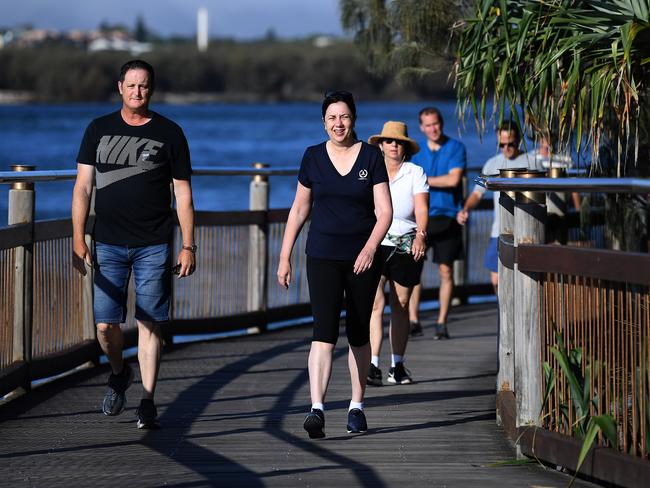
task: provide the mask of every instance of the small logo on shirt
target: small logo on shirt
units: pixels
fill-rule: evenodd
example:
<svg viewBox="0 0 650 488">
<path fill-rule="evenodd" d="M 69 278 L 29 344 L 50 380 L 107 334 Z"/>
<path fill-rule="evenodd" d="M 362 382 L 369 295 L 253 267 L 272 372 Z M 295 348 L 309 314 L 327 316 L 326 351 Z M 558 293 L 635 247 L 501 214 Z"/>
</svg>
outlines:
<svg viewBox="0 0 650 488">
<path fill-rule="evenodd" d="M 363 180 L 367 180 L 368 172 L 366 169 L 363 169 L 359 171 L 359 176 L 358 180 L 362 181 Z"/>
</svg>

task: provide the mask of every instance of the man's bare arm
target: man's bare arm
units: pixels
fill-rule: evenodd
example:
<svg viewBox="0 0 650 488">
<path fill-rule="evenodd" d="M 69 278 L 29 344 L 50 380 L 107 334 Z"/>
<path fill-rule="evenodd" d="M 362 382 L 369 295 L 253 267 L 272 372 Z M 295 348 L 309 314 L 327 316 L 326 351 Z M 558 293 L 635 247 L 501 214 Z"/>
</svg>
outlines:
<svg viewBox="0 0 650 488">
<path fill-rule="evenodd" d="M 431 176 L 426 179 L 430 187 L 435 188 L 454 188 L 459 185 L 462 178 L 463 170 L 460 168 L 453 168 L 448 174 L 439 176 Z"/>
<path fill-rule="evenodd" d="M 82 275 L 86 274 L 85 265 L 92 266 L 92 257 L 89 249 L 85 241 L 85 231 L 92 195 L 94 180 L 95 170 L 94 166 L 83 164 L 77 164 L 77 175 L 73 191 L 72 206 L 73 242 L 73 265 Z"/>
<path fill-rule="evenodd" d="M 173 179 L 174 195 L 175 195 L 177 212 L 182 238 L 182 246 L 186 247 L 190 247 L 194 245 L 194 211 L 191 184 L 189 180 L 183 180 Z M 183 277 L 188 276 L 194 272 L 195 268 L 195 257 L 194 253 L 186 249 L 181 249 L 178 255 L 176 263 L 180 265 L 178 276 Z"/>
</svg>

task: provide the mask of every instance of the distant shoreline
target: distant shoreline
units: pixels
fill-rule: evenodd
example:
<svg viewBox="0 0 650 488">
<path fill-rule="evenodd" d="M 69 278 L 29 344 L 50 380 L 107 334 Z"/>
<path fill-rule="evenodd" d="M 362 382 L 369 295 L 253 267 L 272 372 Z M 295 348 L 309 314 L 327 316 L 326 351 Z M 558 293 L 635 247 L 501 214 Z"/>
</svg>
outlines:
<svg viewBox="0 0 650 488">
<path fill-rule="evenodd" d="M 303 102 L 320 102 L 322 95 L 314 93 L 313 96 L 294 99 L 272 95 L 261 95 L 257 93 L 248 92 L 190 92 L 186 93 L 166 92 L 156 92 L 154 102 L 175 105 L 182 105 L 220 103 L 280 103 Z M 45 104 L 80 103 L 76 101 L 54 101 L 40 100 L 34 92 L 28 91 L 0 90 L 0 106 L 5 106 L 25 104 Z M 417 97 L 393 99 L 389 97 L 377 97 L 370 99 L 360 98 L 359 101 L 383 101 L 410 102 L 427 101 L 431 98 L 422 99 Z M 453 95 L 442 93 L 433 98 L 440 100 L 454 100 Z M 113 103 L 120 102 L 116 95 L 103 101 Z"/>
<path fill-rule="evenodd" d="M 33 92 L 25 91 L 0 90 L 0 105 L 9 105 L 16 104 L 31 103 L 35 101 L 35 97 Z"/>
</svg>

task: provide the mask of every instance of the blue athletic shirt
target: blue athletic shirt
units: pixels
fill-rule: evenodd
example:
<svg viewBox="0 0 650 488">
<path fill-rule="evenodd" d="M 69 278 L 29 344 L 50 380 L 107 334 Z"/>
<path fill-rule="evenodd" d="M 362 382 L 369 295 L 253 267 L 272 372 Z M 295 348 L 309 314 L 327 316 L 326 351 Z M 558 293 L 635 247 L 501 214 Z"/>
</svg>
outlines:
<svg viewBox="0 0 650 488">
<path fill-rule="evenodd" d="M 304 186 L 311 189 L 313 204 L 311 214 L 311 220 L 306 247 L 306 254 L 311 257 L 323 259 L 354 261 L 367 241 L 376 223 L 373 192 L 374 185 L 389 181 L 382 154 L 377 147 L 363 142 L 358 156 L 349 173 L 343 176 L 336 170 L 327 153 L 326 142 L 307 148 L 304 154 L 298 176 L 298 181 Z"/>
<path fill-rule="evenodd" d="M 464 144 L 452 138 L 447 138 L 438 151 L 433 151 L 429 148 L 426 140 L 420 143 L 421 150 L 412 157 L 411 161 L 421 166 L 428 177 L 447 175 L 453 168 L 459 168 L 464 171 L 466 167 L 466 150 Z M 442 188 L 430 187 L 429 212 L 430 216 L 442 215 L 455 218 L 462 205 L 462 184 L 460 184 L 453 188 Z"/>
</svg>

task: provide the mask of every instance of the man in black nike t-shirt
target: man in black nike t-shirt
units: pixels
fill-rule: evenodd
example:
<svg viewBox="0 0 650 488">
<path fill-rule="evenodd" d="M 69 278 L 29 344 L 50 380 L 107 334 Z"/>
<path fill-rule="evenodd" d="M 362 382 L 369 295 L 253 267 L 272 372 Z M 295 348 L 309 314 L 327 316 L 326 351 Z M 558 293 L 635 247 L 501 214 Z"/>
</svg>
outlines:
<svg viewBox="0 0 650 488">
<path fill-rule="evenodd" d="M 134 372 L 122 359 L 123 336 L 120 326 L 126 319 L 127 288 L 129 277 L 133 272 L 136 291 L 136 305 L 135 316 L 138 328 L 138 356 L 144 395 L 137 410 L 139 428 L 154 428 L 158 426 L 156 409 L 153 400 L 159 367 L 161 348 L 160 322 L 169 320 L 172 264 L 171 245 L 173 228 L 172 201 L 170 186 L 172 182 L 182 239 L 182 247 L 176 259 L 175 269 L 179 277 L 189 276 L 195 270 L 194 215 L 191 185 L 191 165 L 188 144 L 181 128 L 172 121 L 149 109 L 149 103 L 154 90 L 155 78 L 153 67 L 144 61 L 134 60 L 122 65 L 118 87 L 123 102 L 120 110 L 93 120 L 86 129 L 77 158 L 77 174 L 72 203 L 73 237 L 73 263 L 82 274 L 86 275 L 86 266 L 94 266 L 94 318 L 99 342 L 112 367 L 102 408 L 105 415 L 118 415 L 124 410 L 126 402 L 125 392 L 133 380 Z M 92 256 L 84 237 L 94 182 L 96 184 L 94 237 L 95 248 Z"/>
</svg>

